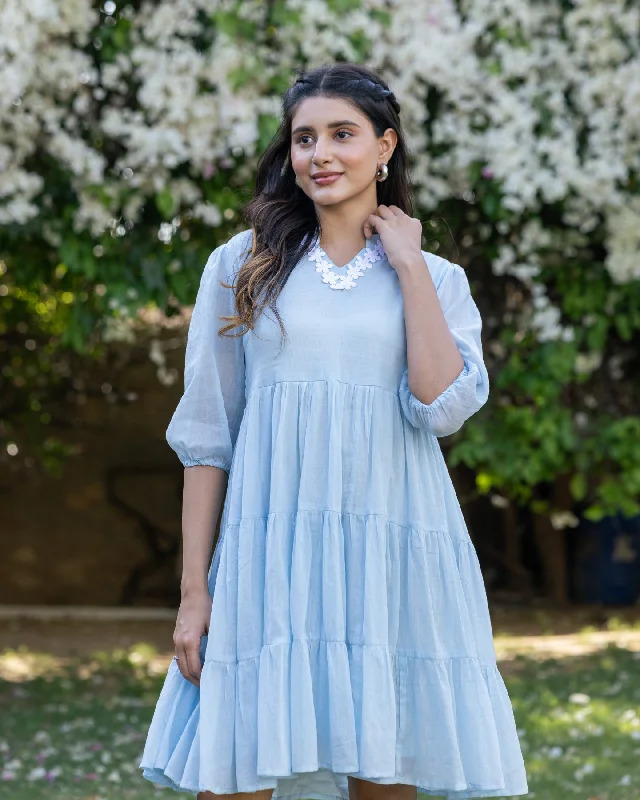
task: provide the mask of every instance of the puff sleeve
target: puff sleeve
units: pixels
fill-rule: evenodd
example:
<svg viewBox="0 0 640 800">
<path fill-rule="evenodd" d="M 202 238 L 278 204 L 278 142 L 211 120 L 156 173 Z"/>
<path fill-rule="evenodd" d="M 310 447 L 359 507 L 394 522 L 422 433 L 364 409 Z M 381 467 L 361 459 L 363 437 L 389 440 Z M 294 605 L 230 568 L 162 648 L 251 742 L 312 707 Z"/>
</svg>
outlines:
<svg viewBox="0 0 640 800">
<path fill-rule="evenodd" d="M 234 448 L 245 406 L 245 371 L 243 337 L 218 336 L 217 330 L 225 323 L 219 316 L 235 313 L 233 289 L 223 287 L 219 282 L 233 283 L 229 267 L 231 260 L 231 244 L 225 243 L 212 252 L 203 271 L 188 331 L 184 375 L 184 392 L 166 430 L 166 439 L 171 448 L 175 451 L 184 467 L 199 465 L 215 466 L 229 472 Z"/>
<path fill-rule="evenodd" d="M 408 388 L 408 366 L 404 371 L 400 385 L 399 394 L 402 410 L 411 424 L 417 428 L 425 429 L 437 437 L 448 436 L 458 431 L 466 420 L 486 403 L 489 393 L 489 380 L 483 357 L 481 338 L 482 321 L 479 311 L 471 294 L 470 287 L 465 271 L 457 264 L 446 262 L 446 270 L 438 286 L 437 292 L 447 323 L 464 361 L 464 366 L 455 380 L 437 397 L 429 404 L 421 403 Z"/>
</svg>

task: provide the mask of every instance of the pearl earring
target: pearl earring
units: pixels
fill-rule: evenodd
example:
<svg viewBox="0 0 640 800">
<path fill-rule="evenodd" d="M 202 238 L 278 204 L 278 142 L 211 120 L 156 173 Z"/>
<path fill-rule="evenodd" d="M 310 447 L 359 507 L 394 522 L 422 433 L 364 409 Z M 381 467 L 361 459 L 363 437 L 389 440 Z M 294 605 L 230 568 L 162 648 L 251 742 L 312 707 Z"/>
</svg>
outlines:
<svg viewBox="0 0 640 800">
<path fill-rule="evenodd" d="M 381 182 L 387 179 L 388 175 L 388 168 L 386 164 L 381 164 L 376 173 L 376 179 Z"/>
</svg>

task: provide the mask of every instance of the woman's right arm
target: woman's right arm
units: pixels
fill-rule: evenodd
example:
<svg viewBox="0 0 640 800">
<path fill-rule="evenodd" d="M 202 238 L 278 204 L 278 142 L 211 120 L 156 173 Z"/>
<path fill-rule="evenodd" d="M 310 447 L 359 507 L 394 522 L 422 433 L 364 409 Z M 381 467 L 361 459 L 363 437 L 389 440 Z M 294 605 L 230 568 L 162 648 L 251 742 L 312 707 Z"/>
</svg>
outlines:
<svg viewBox="0 0 640 800">
<path fill-rule="evenodd" d="M 203 271 L 189 327 L 185 359 L 184 392 L 166 431 L 166 439 L 184 466 L 183 508 L 182 515 L 183 562 L 181 585 L 181 602 L 174 635 L 174 643 L 180 671 L 187 680 L 198 686 L 201 672 L 200 639 L 208 630 L 212 604 L 208 583 L 208 577 L 215 535 L 224 499 L 235 446 L 245 406 L 245 367 L 243 338 L 239 336 L 220 336 L 217 331 L 225 321 L 222 317 L 235 314 L 235 297 L 232 288 L 223 287 L 219 281 L 232 285 L 238 246 L 248 242 L 248 231 L 213 250 Z"/>
<path fill-rule="evenodd" d="M 201 673 L 200 649 L 201 637 L 208 633 L 212 601 L 208 586 L 208 571 L 212 553 L 217 539 L 218 522 L 228 482 L 228 474 L 225 470 L 211 466 L 194 466 L 184 469 L 182 520 L 183 550 L 181 588 L 181 599 L 173 639 L 180 671 L 186 679 L 198 686 Z"/>
</svg>

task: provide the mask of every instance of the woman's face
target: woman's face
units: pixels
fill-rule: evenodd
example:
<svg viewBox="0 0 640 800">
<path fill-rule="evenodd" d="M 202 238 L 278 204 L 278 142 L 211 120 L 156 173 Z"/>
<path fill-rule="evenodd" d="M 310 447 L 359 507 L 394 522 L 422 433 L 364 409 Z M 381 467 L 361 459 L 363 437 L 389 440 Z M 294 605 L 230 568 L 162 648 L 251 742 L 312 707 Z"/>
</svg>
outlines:
<svg viewBox="0 0 640 800">
<path fill-rule="evenodd" d="M 297 108 L 292 119 L 291 161 L 299 186 L 317 205 L 330 205 L 342 202 L 373 188 L 375 194 L 376 172 L 380 164 L 389 162 L 395 144 L 396 133 L 390 127 L 381 138 L 377 137 L 368 118 L 346 100 L 319 96 L 304 99 Z M 313 176 L 323 172 L 337 173 L 337 178 L 326 183 L 316 180 Z"/>
</svg>

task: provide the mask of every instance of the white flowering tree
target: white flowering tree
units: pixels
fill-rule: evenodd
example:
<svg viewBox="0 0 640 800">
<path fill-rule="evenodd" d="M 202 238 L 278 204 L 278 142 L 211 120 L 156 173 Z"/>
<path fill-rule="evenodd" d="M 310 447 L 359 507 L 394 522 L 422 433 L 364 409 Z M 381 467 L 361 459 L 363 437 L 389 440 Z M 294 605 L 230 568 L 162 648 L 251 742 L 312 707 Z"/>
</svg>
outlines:
<svg viewBox="0 0 640 800">
<path fill-rule="evenodd" d="M 640 311 L 640 8 L 630 0 L 352 0 L 172 0 L 96 5 L 88 0 L 3 0 L 0 33 L 0 302 L 3 336 L 1 429 L 13 455 L 21 451 L 11 426 L 13 415 L 30 408 L 46 423 L 46 400 L 52 385 L 69 379 L 63 366 L 69 350 L 91 355 L 127 325 L 137 310 L 152 303 L 167 311 L 193 300 L 203 262 L 215 244 L 241 223 L 236 211 L 250 191 L 256 159 L 277 126 L 280 98 L 298 67 L 343 59 L 361 61 L 380 69 L 396 91 L 415 158 L 413 174 L 428 245 L 466 267 L 483 313 L 486 356 L 493 380 L 491 402 L 454 438 L 449 463 L 463 462 L 477 471 L 477 487 L 500 503 L 525 503 L 560 527 L 573 522 L 570 504 L 582 501 L 592 519 L 616 511 L 640 513 L 640 419 L 636 400 Z M 569 503 L 551 489 L 561 480 L 569 487 Z"/>
</svg>

